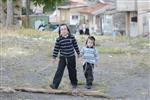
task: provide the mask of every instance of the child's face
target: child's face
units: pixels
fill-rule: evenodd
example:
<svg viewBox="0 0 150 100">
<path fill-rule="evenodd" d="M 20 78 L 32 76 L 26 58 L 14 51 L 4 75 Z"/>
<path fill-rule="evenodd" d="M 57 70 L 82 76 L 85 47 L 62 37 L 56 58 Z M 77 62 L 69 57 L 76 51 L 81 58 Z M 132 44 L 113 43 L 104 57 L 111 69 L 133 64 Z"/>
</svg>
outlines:
<svg viewBox="0 0 150 100">
<path fill-rule="evenodd" d="M 94 45 L 93 41 L 89 39 L 88 38 L 87 45 L 89 47 L 93 47 Z"/>
<path fill-rule="evenodd" d="M 66 25 L 64 25 L 60 27 L 60 35 L 63 36 L 67 36 L 68 34 L 68 30 Z"/>
</svg>

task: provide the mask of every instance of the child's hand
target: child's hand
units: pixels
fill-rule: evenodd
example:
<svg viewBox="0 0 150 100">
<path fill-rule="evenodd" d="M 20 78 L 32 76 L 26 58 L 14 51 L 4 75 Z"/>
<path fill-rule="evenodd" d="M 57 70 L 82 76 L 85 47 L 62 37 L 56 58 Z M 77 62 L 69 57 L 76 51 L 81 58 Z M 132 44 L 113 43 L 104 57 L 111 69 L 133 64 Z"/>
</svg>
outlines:
<svg viewBox="0 0 150 100">
<path fill-rule="evenodd" d="M 52 61 L 53 64 L 55 64 L 57 60 L 56 58 L 53 58 Z"/>
<path fill-rule="evenodd" d="M 79 58 L 82 56 L 79 54 L 76 56 Z"/>
<path fill-rule="evenodd" d="M 77 57 L 80 58 L 80 54 L 78 54 Z"/>
</svg>

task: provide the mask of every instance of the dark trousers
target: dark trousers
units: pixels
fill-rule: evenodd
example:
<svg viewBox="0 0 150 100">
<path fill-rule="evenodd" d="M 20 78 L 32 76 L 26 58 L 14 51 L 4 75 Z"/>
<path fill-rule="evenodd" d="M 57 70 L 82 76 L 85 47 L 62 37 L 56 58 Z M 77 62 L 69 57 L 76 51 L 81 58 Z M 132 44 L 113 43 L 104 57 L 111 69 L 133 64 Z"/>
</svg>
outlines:
<svg viewBox="0 0 150 100">
<path fill-rule="evenodd" d="M 57 88 L 58 88 L 62 78 L 66 64 L 67 66 L 68 71 L 69 75 L 69 78 L 71 82 L 71 83 L 73 86 L 77 86 L 77 80 L 78 82 L 77 78 L 76 63 L 76 61 L 75 56 L 69 57 L 65 57 L 61 56 L 59 62 L 58 67 L 53 80 L 53 85 Z"/>
<path fill-rule="evenodd" d="M 80 35 L 83 35 L 84 34 L 83 30 L 79 30 Z"/>
<path fill-rule="evenodd" d="M 93 64 L 86 62 L 83 66 L 84 73 L 86 80 L 86 85 L 92 85 L 93 79 L 94 81 L 93 72 L 94 64 Z"/>
<path fill-rule="evenodd" d="M 89 28 L 86 28 L 85 31 L 85 35 L 90 35 L 89 30 Z"/>
</svg>

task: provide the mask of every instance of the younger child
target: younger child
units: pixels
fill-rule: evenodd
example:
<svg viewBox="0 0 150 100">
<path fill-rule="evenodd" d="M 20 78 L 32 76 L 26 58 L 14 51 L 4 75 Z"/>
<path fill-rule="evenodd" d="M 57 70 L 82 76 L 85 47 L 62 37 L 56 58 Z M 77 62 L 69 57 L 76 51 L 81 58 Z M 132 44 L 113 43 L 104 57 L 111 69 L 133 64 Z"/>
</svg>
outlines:
<svg viewBox="0 0 150 100">
<path fill-rule="evenodd" d="M 98 56 L 97 52 L 95 48 L 95 38 L 93 36 L 89 36 L 87 39 L 86 44 L 86 46 L 81 49 L 81 55 L 84 61 L 83 66 L 84 73 L 86 80 L 86 84 L 85 88 L 90 89 L 91 89 L 92 83 L 94 79 L 93 76 L 93 70 L 94 66 L 97 62 L 98 58 Z"/>
<path fill-rule="evenodd" d="M 51 88 L 56 89 L 58 88 L 62 78 L 64 72 L 65 66 L 67 66 L 69 74 L 69 78 L 74 89 L 75 88 L 76 88 L 78 80 L 77 79 L 76 63 L 75 50 L 78 55 L 80 54 L 80 53 L 75 37 L 72 35 L 71 34 L 67 25 L 66 24 L 62 24 L 61 26 L 60 24 L 59 31 L 59 37 L 57 38 L 53 52 L 53 59 L 55 60 L 57 57 L 59 52 L 59 62 L 58 67 L 53 80 L 52 84 L 50 86 Z"/>
</svg>

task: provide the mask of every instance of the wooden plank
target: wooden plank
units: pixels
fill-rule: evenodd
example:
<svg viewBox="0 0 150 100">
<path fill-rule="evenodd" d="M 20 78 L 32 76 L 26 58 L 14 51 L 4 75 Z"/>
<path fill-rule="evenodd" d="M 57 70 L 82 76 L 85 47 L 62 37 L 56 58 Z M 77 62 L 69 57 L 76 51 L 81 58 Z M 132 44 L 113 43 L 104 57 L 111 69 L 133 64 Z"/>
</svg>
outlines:
<svg viewBox="0 0 150 100">
<path fill-rule="evenodd" d="M 38 93 L 49 94 L 55 94 L 68 95 L 83 96 L 90 96 L 104 98 L 111 99 L 111 97 L 105 94 L 98 91 L 86 90 L 88 91 L 83 90 L 85 91 L 81 90 L 78 90 L 80 89 L 75 90 L 77 92 L 74 92 L 74 90 L 67 90 L 54 89 L 48 88 L 50 89 L 37 88 L 23 87 L 18 87 L 14 88 L 8 87 L 0 87 L 0 92 L 13 93 L 17 91 L 24 92 Z"/>
</svg>

